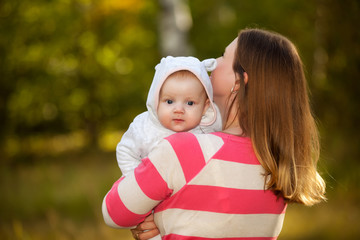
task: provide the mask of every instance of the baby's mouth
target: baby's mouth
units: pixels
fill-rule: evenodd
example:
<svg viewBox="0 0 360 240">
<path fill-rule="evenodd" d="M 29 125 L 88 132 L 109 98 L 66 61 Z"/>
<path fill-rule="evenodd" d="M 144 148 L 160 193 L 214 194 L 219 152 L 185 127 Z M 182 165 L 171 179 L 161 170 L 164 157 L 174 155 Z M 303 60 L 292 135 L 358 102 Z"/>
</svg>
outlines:
<svg viewBox="0 0 360 240">
<path fill-rule="evenodd" d="M 184 120 L 182 119 L 173 119 L 173 121 L 178 122 L 184 122 Z"/>
</svg>

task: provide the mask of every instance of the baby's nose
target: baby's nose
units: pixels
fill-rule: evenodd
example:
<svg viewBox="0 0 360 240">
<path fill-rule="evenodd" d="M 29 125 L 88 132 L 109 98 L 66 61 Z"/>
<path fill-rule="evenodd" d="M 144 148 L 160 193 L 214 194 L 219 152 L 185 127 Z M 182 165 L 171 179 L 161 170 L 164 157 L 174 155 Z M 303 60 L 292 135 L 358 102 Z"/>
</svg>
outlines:
<svg viewBox="0 0 360 240">
<path fill-rule="evenodd" d="M 183 113 L 184 111 L 184 106 L 183 105 L 179 103 L 180 104 L 176 104 L 174 107 L 174 112 L 179 113 Z"/>
</svg>

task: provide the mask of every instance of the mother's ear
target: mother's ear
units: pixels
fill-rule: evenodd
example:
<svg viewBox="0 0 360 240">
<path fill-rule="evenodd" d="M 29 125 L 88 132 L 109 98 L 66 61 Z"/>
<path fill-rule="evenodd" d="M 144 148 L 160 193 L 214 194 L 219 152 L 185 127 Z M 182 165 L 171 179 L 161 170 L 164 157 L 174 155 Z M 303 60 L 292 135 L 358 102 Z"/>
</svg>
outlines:
<svg viewBox="0 0 360 240">
<path fill-rule="evenodd" d="M 244 81 L 245 85 L 247 84 L 248 80 L 248 74 L 245 72 L 243 73 L 244 77 Z"/>
<path fill-rule="evenodd" d="M 241 86 L 242 80 L 241 76 L 240 78 L 237 78 L 241 80 L 236 80 L 233 87 L 231 89 L 231 93 L 237 93 Z M 243 81 L 245 85 L 247 84 L 248 80 L 248 74 L 245 72 L 243 72 Z"/>
<path fill-rule="evenodd" d="M 240 88 L 241 84 L 241 80 L 236 80 L 233 87 L 231 89 L 231 93 L 237 93 Z"/>
<path fill-rule="evenodd" d="M 235 84 L 233 88 L 234 90 L 238 90 L 240 86 L 236 86 L 236 85 L 240 85 L 240 84 L 242 80 L 242 78 L 245 85 L 246 85 L 248 81 L 248 74 L 245 72 L 242 73 L 243 75 L 241 78 L 237 72 L 236 77 L 236 78 L 240 80 L 236 80 Z"/>
</svg>

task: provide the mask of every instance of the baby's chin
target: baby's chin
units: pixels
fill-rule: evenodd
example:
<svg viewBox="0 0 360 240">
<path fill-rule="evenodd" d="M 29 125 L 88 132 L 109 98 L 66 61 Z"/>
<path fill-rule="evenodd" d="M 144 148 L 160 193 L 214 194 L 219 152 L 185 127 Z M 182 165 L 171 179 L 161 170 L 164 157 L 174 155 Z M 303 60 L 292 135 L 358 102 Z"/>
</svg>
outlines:
<svg viewBox="0 0 360 240">
<path fill-rule="evenodd" d="M 175 128 L 169 129 L 175 132 L 187 132 L 193 129 L 194 127 L 193 128 L 189 127 L 191 128 L 187 127 L 188 128 Z"/>
</svg>

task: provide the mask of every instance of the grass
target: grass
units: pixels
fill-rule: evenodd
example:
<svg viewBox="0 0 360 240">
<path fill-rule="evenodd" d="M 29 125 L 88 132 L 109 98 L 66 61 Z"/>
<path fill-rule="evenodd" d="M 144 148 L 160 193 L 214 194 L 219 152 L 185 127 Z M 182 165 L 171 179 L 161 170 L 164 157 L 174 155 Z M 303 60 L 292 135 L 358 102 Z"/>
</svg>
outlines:
<svg viewBox="0 0 360 240">
<path fill-rule="evenodd" d="M 0 188 L 2 193 L 0 200 L 0 239 L 31 239 L 35 240 L 46 239 L 77 239 L 81 240 L 102 239 L 131 239 L 131 235 L 128 230 L 121 230 L 109 228 L 104 224 L 101 213 L 101 205 L 102 199 L 113 183 L 120 175 L 120 171 L 114 159 L 114 154 L 98 153 L 65 155 L 56 157 L 37 160 L 35 164 L 23 164 L 11 167 L 3 166 L 0 171 Z"/>
<path fill-rule="evenodd" d="M 120 175 L 115 158 L 115 153 L 88 152 L 84 153 L 62 154 L 54 157 L 43 157 L 31 163 L 24 161 L 20 164 L 11 166 L 7 165 L 1 166 L 0 173 L 0 239 L 21 239 L 28 240 L 54 239 L 65 240 L 120 239 L 125 240 L 132 239 L 129 231 L 114 229 L 106 226 L 103 221 L 101 211 L 101 203 L 104 196 L 114 182 Z M 359 239 L 360 231 L 359 189 L 353 189 L 346 187 L 333 186 L 328 195 L 330 201 L 310 208 L 298 205 L 289 205 L 285 219 L 284 227 L 279 239 Z"/>
</svg>

